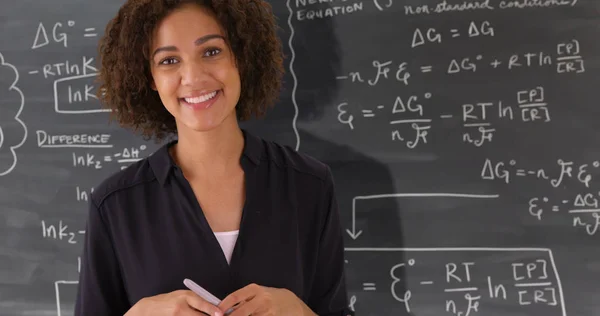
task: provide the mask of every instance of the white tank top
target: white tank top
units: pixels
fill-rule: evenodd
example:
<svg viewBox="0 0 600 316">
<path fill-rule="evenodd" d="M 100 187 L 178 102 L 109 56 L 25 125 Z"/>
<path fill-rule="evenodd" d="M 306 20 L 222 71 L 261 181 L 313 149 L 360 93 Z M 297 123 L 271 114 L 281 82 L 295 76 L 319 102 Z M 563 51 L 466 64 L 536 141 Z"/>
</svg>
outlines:
<svg viewBox="0 0 600 316">
<path fill-rule="evenodd" d="M 239 230 L 234 230 L 236 231 L 216 232 L 214 233 L 224 253 L 227 260 L 228 264 L 230 263 L 232 254 L 239 232 Z"/>
</svg>

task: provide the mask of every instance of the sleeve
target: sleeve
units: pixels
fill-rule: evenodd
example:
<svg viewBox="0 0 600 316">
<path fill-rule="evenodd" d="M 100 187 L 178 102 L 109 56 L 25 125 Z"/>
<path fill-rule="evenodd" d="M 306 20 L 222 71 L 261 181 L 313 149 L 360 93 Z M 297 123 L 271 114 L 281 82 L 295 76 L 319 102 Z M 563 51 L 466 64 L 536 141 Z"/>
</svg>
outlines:
<svg viewBox="0 0 600 316">
<path fill-rule="evenodd" d="M 333 178 L 329 167 L 327 167 L 326 188 L 325 200 L 323 202 L 324 208 L 320 212 L 324 217 L 320 240 L 318 249 L 317 268 L 307 305 L 319 316 L 349 316 L 353 314 L 348 307 L 348 302 L 344 267 L 345 263 L 344 257 L 343 234 L 339 218 L 339 213 L 335 191 Z"/>
<path fill-rule="evenodd" d="M 74 315 L 78 316 L 97 315 L 123 315 L 129 310 L 129 305 L 123 284 L 121 274 L 111 238 L 98 208 L 90 197 L 88 219 L 86 225 L 85 241 L 81 258 L 81 266 Z"/>
</svg>

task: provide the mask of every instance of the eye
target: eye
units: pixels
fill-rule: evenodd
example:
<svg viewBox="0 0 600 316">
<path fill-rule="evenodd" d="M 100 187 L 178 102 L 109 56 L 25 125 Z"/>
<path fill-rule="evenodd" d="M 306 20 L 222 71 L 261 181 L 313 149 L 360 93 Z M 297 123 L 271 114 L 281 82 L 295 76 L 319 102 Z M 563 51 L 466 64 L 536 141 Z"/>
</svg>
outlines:
<svg viewBox="0 0 600 316">
<path fill-rule="evenodd" d="M 211 57 L 218 55 L 221 51 L 221 49 L 214 47 L 216 48 L 209 48 L 205 51 L 204 56 Z"/>
<path fill-rule="evenodd" d="M 161 65 L 167 65 L 176 63 L 178 61 L 173 57 L 168 57 L 163 59 L 158 63 Z"/>
</svg>

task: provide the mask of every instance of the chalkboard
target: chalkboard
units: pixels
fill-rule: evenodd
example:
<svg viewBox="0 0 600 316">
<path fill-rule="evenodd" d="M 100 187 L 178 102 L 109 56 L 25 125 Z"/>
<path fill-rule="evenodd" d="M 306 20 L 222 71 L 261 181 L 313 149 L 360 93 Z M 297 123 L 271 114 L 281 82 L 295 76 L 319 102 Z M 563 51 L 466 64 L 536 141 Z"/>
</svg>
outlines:
<svg viewBox="0 0 600 316">
<path fill-rule="evenodd" d="M 600 205 L 600 146 L 600 101 L 600 1 L 592 0 L 353 0 L 343 1 L 291 0 L 272 1 L 286 55 L 285 84 L 278 103 L 264 119 L 242 123 L 243 127 L 264 138 L 274 140 L 322 160 L 332 167 L 345 237 L 346 267 L 350 306 L 358 315 L 587 316 L 600 314 Z M 96 44 L 108 20 L 114 15 L 123 1 L 53 1 L 2 1 L 0 26 L 0 315 L 72 315 L 77 284 L 89 193 L 103 178 L 152 153 L 160 144 L 149 142 L 110 122 L 93 95 L 97 63 Z"/>
</svg>

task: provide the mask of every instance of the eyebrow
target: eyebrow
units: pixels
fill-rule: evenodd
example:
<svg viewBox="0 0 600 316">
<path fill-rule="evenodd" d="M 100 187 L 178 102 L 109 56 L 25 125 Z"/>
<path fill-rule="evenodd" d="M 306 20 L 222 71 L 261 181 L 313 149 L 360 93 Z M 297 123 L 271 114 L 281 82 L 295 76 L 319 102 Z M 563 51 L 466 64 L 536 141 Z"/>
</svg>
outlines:
<svg viewBox="0 0 600 316">
<path fill-rule="evenodd" d="M 197 46 L 201 45 L 213 39 L 219 39 L 225 40 L 224 36 L 217 34 L 211 34 L 200 37 L 193 43 Z M 157 53 L 164 51 L 177 51 L 178 49 L 174 46 L 163 46 L 165 47 L 160 47 L 155 50 L 152 55 L 152 59 L 154 58 Z"/>
</svg>

